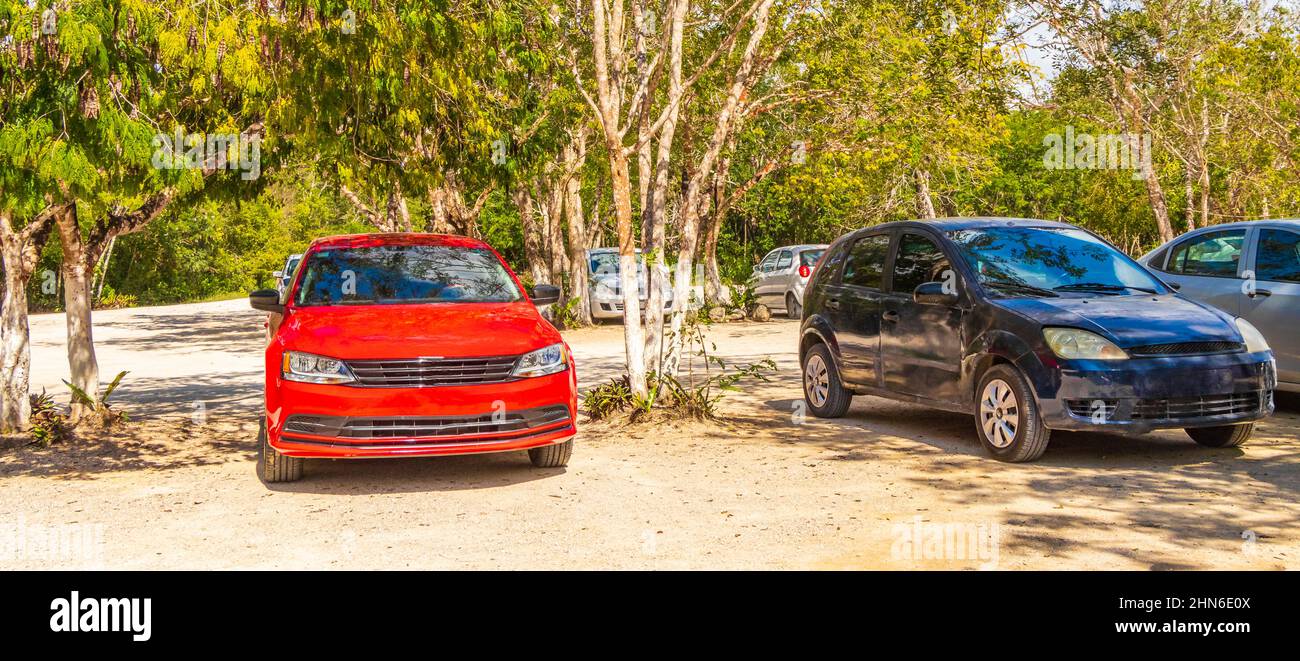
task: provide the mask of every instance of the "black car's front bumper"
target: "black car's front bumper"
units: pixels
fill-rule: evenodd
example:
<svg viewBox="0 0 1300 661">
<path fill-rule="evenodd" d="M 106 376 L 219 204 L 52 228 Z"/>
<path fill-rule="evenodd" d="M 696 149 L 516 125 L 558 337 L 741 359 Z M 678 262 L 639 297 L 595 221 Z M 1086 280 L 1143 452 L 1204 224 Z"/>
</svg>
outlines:
<svg viewBox="0 0 1300 661">
<path fill-rule="evenodd" d="M 1039 402 L 1044 424 L 1051 429 L 1079 430 L 1118 429 L 1141 432 L 1162 428 L 1186 428 L 1224 425 L 1253 421 L 1270 415 L 1274 410 L 1273 391 L 1277 385 L 1275 364 L 1269 352 L 1131 359 L 1124 361 L 1071 361 L 1061 364 L 1054 372 L 1052 383 L 1039 385 Z"/>
</svg>

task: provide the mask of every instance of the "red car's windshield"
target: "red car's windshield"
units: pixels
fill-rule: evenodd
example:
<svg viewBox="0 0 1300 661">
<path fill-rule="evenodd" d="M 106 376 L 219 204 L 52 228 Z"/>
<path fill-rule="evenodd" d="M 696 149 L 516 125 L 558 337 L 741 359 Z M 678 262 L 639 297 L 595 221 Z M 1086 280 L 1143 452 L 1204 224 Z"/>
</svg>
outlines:
<svg viewBox="0 0 1300 661">
<path fill-rule="evenodd" d="M 519 288 L 494 253 L 487 249 L 428 245 L 397 245 L 322 249 L 308 256 L 294 301 L 299 306 L 398 304 L 447 302 L 513 302 L 521 299 Z"/>
</svg>

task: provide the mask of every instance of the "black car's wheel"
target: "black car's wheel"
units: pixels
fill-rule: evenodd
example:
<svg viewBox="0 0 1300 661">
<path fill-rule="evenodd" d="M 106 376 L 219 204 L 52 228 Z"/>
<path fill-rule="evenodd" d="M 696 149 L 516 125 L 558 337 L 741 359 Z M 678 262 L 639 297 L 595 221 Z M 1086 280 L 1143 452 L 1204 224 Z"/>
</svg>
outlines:
<svg viewBox="0 0 1300 661">
<path fill-rule="evenodd" d="M 563 443 L 536 448 L 528 450 L 529 458 L 534 466 L 540 468 L 558 468 L 566 466 L 571 456 L 574 442 L 570 440 Z"/>
<path fill-rule="evenodd" d="M 1217 448 L 1236 447 L 1245 443 L 1252 436 L 1254 423 L 1245 423 L 1243 424 L 1198 428 L 1189 428 L 1184 430 L 1195 442 L 1203 446 Z"/>
<path fill-rule="evenodd" d="M 852 393 L 844 387 L 828 348 L 825 344 L 816 344 L 805 353 L 803 359 L 803 386 L 805 402 L 815 416 L 825 418 L 835 418 L 843 416 L 847 412 L 852 400 Z"/>
<path fill-rule="evenodd" d="M 786 316 L 790 319 L 802 319 L 802 307 L 791 293 L 786 295 Z"/>
<path fill-rule="evenodd" d="M 299 457 L 291 457 L 283 455 L 270 446 L 264 417 L 259 425 L 257 472 L 260 478 L 267 483 L 291 482 L 302 478 L 304 459 Z"/>
<path fill-rule="evenodd" d="M 975 407 L 975 419 L 977 432 L 985 448 L 997 459 L 1009 462 L 1022 462 L 1035 460 L 1045 452 L 1050 438 L 1050 430 L 1043 425 L 1036 401 L 1025 378 L 1016 370 L 1008 365 L 995 365 L 984 374 L 977 391 L 979 395 Z"/>
</svg>

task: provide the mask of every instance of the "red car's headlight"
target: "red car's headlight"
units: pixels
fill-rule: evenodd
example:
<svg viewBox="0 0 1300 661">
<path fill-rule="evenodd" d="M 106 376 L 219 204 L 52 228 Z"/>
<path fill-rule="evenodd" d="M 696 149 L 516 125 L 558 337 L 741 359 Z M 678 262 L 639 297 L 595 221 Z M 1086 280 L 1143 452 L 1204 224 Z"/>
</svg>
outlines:
<svg viewBox="0 0 1300 661">
<path fill-rule="evenodd" d="M 284 354 L 282 361 L 282 376 L 285 380 L 323 384 L 338 384 L 351 382 L 356 379 L 343 361 L 335 359 L 302 352 L 289 351 Z"/>
<path fill-rule="evenodd" d="M 567 368 L 567 352 L 563 343 L 557 343 L 523 355 L 517 362 L 512 375 L 518 377 L 536 377 L 560 372 Z"/>
</svg>

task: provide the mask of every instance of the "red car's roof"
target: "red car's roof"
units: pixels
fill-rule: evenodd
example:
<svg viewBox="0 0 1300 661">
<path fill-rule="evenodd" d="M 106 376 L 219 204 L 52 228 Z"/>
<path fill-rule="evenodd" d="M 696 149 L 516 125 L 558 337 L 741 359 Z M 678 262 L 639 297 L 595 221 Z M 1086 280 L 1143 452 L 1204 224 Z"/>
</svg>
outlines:
<svg viewBox="0 0 1300 661">
<path fill-rule="evenodd" d="M 487 244 L 480 240 L 466 236 L 422 233 L 374 233 L 366 234 L 342 235 L 318 238 L 311 243 L 310 249 L 380 246 L 402 246 L 421 245 L 472 248 L 488 248 Z"/>
</svg>

